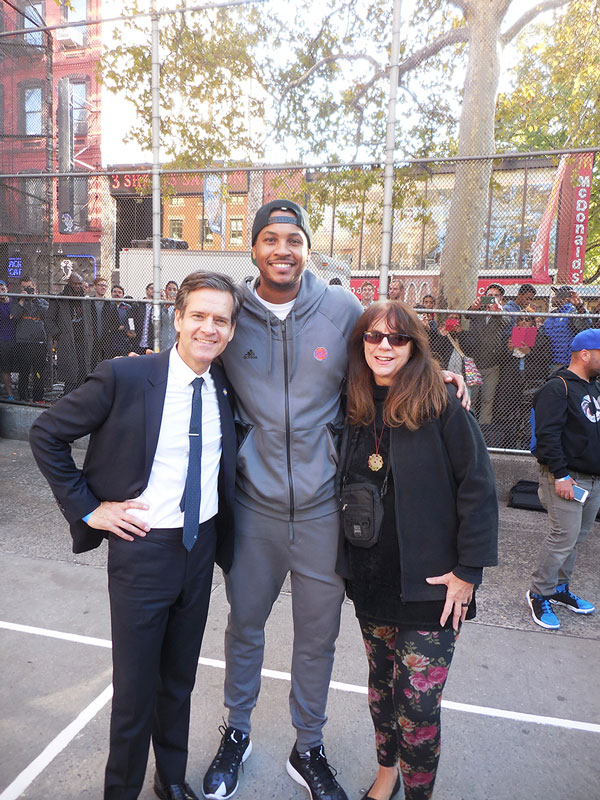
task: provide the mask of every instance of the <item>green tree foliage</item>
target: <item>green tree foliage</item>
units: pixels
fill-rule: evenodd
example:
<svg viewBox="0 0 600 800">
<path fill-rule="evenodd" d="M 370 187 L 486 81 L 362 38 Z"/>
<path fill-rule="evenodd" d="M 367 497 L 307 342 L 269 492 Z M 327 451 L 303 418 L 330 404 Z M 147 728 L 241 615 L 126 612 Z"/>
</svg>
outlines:
<svg viewBox="0 0 600 800">
<path fill-rule="evenodd" d="M 597 0 L 574 0 L 553 24 L 540 24 L 524 32 L 518 43 L 519 59 L 511 75 L 514 89 L 499 96 L 496 116 L 496 139 L 500 149 L 517 150 L 544 150 L 596 146 L 600 141 L 600 4 Z M 597 281 L 600 277 L 600 162 L 597 156 L 594 171 L 586 252 L 585 282 Z"/>
<path fill-rule="evenodd" d="M 160 17 L 160 70 L 161 140 L 163 152 L 174 167 L 205 166 L 240 152 L 253 152 L 260 156 L 263 130 L 256 134 L 250 120 L 264 118 L 264 99 L 253 93 L 252 86 L 261 80 L 256 52 L 264 38 L 265 32 L 255 8 L 236 15 L 225 9 L 201 13 L 174 14 Z M 127 134 L 125 141 L 134 141 L 147 149 L 151 149 L 151 121 L 152 113 L 150 25 L 147 17 L 123 23 L 113 29 L 113 44 L 104 53 L 99 69 L 99 77 L 110 90 L 124 97 L 135 107 L 138 122 Z M 136 1 L 123 7 L 123 14 L 134 14 L 144 10 Z"/>
<path fill-rule="evenodd" d="M 392 13 L 392 0 L 339 0 L 333 5 L 304 0 L 293 3 L 272 2 L 200 13 L 174 14 L 161 19 L 161 44 L 164 55 L 161 67 L 162 133 L 165 152 L 174 166 L 209 164 L 217 159 L 263 158 L 272 162 L 273 142 L 289 148 L 291 162 L 306 158 L 345 162 L 357 158 L 382 158 L 384 147 Z M 415 156 L 426 155 L 492 156 L 496 151 L 494 128 L 501 60 L 504 49 L 545 12 L 580 6 L 585 0 L 542 0 L 534 5 L 522 7 L 521 0 L 413 0 L 403 24 L 403 43 L 399 68 L 399 109 L 396 140 L 398 152 Z M 476 164 L 458 164 L 441 264 L 443 294 L 450 307 L 461 307 L 470 299 L 482 259 L 492 162 L 490 158 Z M 123 92 L 136 107 L 143 121 L 130 135 L 148 147 L 150 134 L 150 71 L 149 38 L 133 22 L 115 34 L 115 45 L 104 55 L 103 78 L 108 87 Z M 353 188 L 345 178 L 326 189 L 324 180 L 314 196 L 331 205 L 333 192 L 355 198 L 357 209 L 365 186 Z M 586 59 L 590 79 L 598 61 Z M 520 55 L 536 60 L 536 51 L 531 47 Z M 408 182 L 401 176 L 398 183 L 407 191 Z M 136 5 L 127 4 L 123 12 L 135 11 Z M 344 219 L 351 230 L 357 219 Z M 396 198 L 400 207 L 407 198 Z"/>
</svg>

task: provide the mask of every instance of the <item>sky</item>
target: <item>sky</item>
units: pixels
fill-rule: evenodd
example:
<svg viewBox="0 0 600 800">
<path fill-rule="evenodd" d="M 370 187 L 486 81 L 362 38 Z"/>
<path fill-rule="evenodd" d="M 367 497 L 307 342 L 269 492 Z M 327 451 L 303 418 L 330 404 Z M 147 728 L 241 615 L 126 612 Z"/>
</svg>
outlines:
<svg viewBox="0 0 600 800">
<path fill-rule="evenodd" d="M 126 131 L 132 127 L 135 121 L 135 112 L 132 105 L 125 98 L 114 94 L 103 88 L 102 107 L 102 149 L 104 166 L 111 164 L 137 164 L 152 161 L 152 153 L 141 149 L 137 143 L 123 143 L 123 137 Z M 512 4 L 507 16 L 505 27 L 511 24 L 525 11 L 536 4 L 536 0 L 516 0 Z M 500 84 L 500 92 L 509 88 L 508 71 L 515 58 L 516 50 L 512 47 L 507 49 L 503 57 L 503 71 Z M 272 163 L 294 160 L 290 150 L 290 143 L 285 146 L 270 148 L 269 159 Z M 102 17 L 107 18 L 120 15 L 122 9 L 122 0 L 103 0 Z M 402 0 L 402 20 L 409 19 L 413 0 Z M 103 28 L 103 42 L 110 45 L 112 24 L 105 24 Z M 181 5 L 181 0 L 158 0 L 158 5 L 163 9 L 167 2 L 174 7 Z M 140 7 L 150 7 L 150 1 L 145 3 L 140 2 Z M 188 5 L 195 5 L 199 0 L 188 0 Z M 324 4 L 315 2 L 316 7 L 322 8 Z M 457 81 L 463 78 L 457 75 Z"/>
</svg>

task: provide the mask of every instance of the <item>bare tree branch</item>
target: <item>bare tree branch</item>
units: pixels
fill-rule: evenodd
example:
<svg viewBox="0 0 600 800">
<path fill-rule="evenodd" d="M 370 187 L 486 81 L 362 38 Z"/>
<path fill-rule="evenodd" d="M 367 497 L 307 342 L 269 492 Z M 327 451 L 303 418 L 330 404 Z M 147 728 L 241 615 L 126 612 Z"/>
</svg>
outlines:
<svg viewBox="0 0 600 800">
<path fill-rule="evenodd" d="M 324 66 L 331 63 L 342 60 L 347 60 L 351 61 L 364 60 L 368 61 L 378 72 L 380 69 L 379 64 L 375 58 L 365 54 L 345 54 L 341 53 L 332 55 L 324 58 L 317 62 L 301 76 L 296 80 L 289 83 L 284 89 L 279 99 L 279 108 L 276 123 L 276 127 L 278 126 L 281 112 L 281 107 L 287 94 L 304 83 L 316 72 Z"/>
<path fill-rule="evenodd" d="M 399 64 L 399 80 L 407 72 L 413 69 L 427 59 L 436 54 L 448 45 L 467 42 L 469 37 L 469 32 L 467 25 L 454 28 L 440 36 L 432 42 L 411 55 Z"/>
<path fill-rule="evenodd" d="M 358 109 L 358 103 L 360 99 L 364 96 L 373 85 L 375 83 L 386 74 L 386 70 L 380 70 L 376 71 L 370 80 L 361 86 L 361 88 L 356 94 L 350 103 L 350 107 L 353 108 Z"/>
<path fill-rule="evenodd" d="M 500 38 L 501 45 L 504 46 L 514 39 L 526 25 L 534 19 L 540 14 L 546 11 L 555 9 L 570 4 L 573 0 L 544 0 L 523 14 Z"/>
</svg>

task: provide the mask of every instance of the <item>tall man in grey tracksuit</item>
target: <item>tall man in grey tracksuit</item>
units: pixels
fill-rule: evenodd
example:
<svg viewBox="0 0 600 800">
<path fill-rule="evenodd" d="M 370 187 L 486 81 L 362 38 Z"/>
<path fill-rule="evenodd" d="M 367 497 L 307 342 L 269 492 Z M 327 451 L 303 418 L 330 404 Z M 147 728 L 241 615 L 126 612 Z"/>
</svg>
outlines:
<svg viewBox="0 0 600 800">
<path fill-rule="evenodd" d="M 322 730 L 326 720 L 325 709 L 345 584 L 335 572 L 338 530 L 338 507 L 334 490 L 337 435 L 344 423 L 339 400 L 347 363 L 347 340 L 362 310 L 359 300 L 340 286 L 330 286 L 305 269 L 312 237 L 306 211 L 291 201 L 273 201 L 258 210 L 252 231 L 253 257 L 261 277 L 244 285 L 244 302 L 233 341 L 225 352 L 223 363 L 237 394 L 237 421 L 242 437 L 238 453 L 236 500 L 236 548 L 233 567 L 226 580 L 227 594 L 231 608 L 226 634 L 225 702 L 230 716 L 218 753 L 205 775 L 203 791 L 206 798 L 228 798 L 237 790 L 239 765 L 250 755 L 250 716 L 258 698 L 264 647 L 264 627 L 288 571 L 291 575 L 294 634 L 290 700 L 290 708 L 297 739 L 286 768 L 292 777 L 321 800 L 348 800 L 327 764 L 322 743 Z"/>
<path fill-rule="evenodd" d="M 334 487 L 337 436 L 344 424 L 340 401 L 347 364 L 347 343 L 362 310 L 359 300 L 340 286 L 329 285 L 305 269 L 312 241 L 307 211 L 291 201 L 277 199 L 259 208 L 252 229 L 252 254 L 260 278 L 246 281 L 242 308 L 233 340 L 223 354 L 223 365 L 237 395 L 236 421 L 242 438 L 238 446 L 236 497 L 236 544 L 233 566 L 225 580 L 230 608 L 225 644 L 226 654 L 225 704 L 229 710 L 228 728 L 224 729 L 220 747 L 203 780 L 204 797 L 219 800 L 231 797 L 237 789 L 239 766 L 251 754 L 250 717 L 258 698 L 264 650 L 264 627 L 288 572 L 291 576 L 294 635 L 291 676 L 290 711 L 297 738 L 287 763 L 287 771 L 294 780 L 306 787 L 314 800 L 348 800 L 325 759 L 322 735 L 328 691 L 345 584 L 335 572 L 338 532 L 338 505 Z"/>
</svg>

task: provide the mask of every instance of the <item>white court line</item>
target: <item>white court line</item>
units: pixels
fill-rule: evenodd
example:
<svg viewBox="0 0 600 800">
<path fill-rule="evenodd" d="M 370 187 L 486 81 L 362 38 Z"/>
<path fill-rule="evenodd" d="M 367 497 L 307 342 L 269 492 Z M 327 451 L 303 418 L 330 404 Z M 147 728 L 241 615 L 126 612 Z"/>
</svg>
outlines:
<svg viewBox="0 0 600 800">
<path fill-rule="evenodd" d="M 112 642 L 108 640 L 74 634 L 31 626 L 16 624 L 8 622 L 0 621 L 0 627 L 9 630 L 37 635 L 85 644 L 101 647 L 112 648 Z"/>
<path fill-rule="evenodd" d="M 42 771 L 107 703 L 112 693 L 112 687 L 110 686 L 80 714 L 77 719 L 61 732 L 45 749 L 10 785 L 0 796 L 0 800 L 16 800 Z M 448 710 L 479 715 L 595 733 L 600 733 L 600 724 L 532 714 L 443 700 L 442 707 Z M 111 642 L 108 640 L 0 621 L 0 628 L 106 648 L 111 648 Z M 335 681 L 330 681 L 330 688 L 340 691 L 365 695 L 367 691 L 367 687 Z M 290 673 L 268 669 L 262 669 L 262 676 L 278 680 L 291 681 Z M 201 665 L 225 670 L 225 661 L 200 657 L 199 661 Z"/>
<path fill-rule="evenodd" d="M 512 720 L 595 733 L 600 733 L 600 724 L 539 715 L 443 700 L 442 707 L 446 709 L 485 716 Z M 112 644 L 110 640 L 89 637 L 41 628 L 0 621 L 0 628 L 86 644 L 107 648 L 111 648 Z M 335 681 L 330 681 L 330 688 L 335 690 L 365 695 L 367 694 L 367 687 Z M 290 673 L 263 668 L 260 672 L 262 676 L 278 680 L 291 681 Z M 199 664 L 225 670 L 225 662 L 222 660 L 200 657 Z M 4 795 L 0 795 L 0 800 L 5 800 Z"/>
<path fill-rule="evenodd" d="M 51 762 L 96 715 L 106 704 L 112 696 L 112 683 L 79 714 L 77 718 L 59 733 L 48 745 L 17 777 L 0 795 L 0 800 L 17 800 L 21 795 Z M 3 623 L 1 627 L 8 627 Z"/>
</svg>

